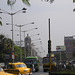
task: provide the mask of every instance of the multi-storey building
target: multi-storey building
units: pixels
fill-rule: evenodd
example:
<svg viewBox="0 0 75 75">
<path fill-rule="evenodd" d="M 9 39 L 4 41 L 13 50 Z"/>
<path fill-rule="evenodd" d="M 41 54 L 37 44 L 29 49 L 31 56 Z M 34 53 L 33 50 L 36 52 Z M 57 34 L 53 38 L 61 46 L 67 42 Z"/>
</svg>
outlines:
<svg viewBox="0 0 75 75">
<path fill-rule="evenodd" d="M 66 47 L 66 51 L 67 59 L 69 60 L 73 60 L 73 57 L 74 45 L 75 40 L 73 36 L 66 36 L 68 37 L 64 37 L 64 43 Z"/>
</svg>

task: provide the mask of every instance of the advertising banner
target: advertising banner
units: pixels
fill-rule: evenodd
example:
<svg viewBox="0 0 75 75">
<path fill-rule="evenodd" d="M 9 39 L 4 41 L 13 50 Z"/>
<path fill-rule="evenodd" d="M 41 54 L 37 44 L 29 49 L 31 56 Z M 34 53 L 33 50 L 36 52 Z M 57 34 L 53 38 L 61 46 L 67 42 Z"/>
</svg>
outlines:
<svg viewBox="0 0 75 75">
<path fill-rule="evenodd" d="M 62 51 L 61 50 L 63 51 L 66 50 L 66 47 L 64 46 L 56 46 L 56 50 L 58 51 Z"/>
</svg>

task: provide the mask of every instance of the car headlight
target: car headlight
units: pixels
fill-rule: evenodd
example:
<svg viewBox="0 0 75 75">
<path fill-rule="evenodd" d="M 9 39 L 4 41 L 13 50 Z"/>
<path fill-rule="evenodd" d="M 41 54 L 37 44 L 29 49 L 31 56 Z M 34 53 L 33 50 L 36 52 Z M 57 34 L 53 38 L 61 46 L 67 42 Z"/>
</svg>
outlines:
<svg viewBox="0 0 75 75">
<path fill-rule="evenodd" d="M 26 72 L 28 70 L 26 69 L 23 71 Z"/>
</svg>

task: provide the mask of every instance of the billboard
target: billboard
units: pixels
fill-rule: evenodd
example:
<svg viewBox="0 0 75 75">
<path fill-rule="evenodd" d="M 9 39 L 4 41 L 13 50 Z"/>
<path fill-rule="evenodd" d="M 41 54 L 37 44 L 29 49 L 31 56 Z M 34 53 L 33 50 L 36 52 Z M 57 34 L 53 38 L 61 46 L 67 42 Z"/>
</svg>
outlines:
<svg viewBox="0 0 75 75">
<path fill-rule="evenodd" d="M 56 46 L 56 50 L 58 51 L 62 50 L 62 51 L 66 50 L 66 47 L 64 46 Z"/>
</svg>

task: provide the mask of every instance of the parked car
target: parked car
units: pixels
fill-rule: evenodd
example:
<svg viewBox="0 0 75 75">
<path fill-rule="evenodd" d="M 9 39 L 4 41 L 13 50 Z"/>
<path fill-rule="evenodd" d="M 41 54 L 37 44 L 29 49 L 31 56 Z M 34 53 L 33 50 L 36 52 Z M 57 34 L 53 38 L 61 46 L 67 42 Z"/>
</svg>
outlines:
<svg viewBox="0 0 75 75">
<path fill-rule="evenodd" d="M 32 74 L 31 69 L 32 68 L 27 68 L 26 64 L 21 62 L 16 62 L 18 63 L 10 63 L 8 64 L 6 69 L 3 70 L 6 72 L 11 73 L 19 75 L 19 74 L 24 75 L 28 74 L 27 75 L 29 74 L 30 75 Z"/>
<path fill-rule="evenodd" d="M 16 75 L 14 74 L 8 73 L 4 72 L 4 71 L 0 66 L 0 75 Z"/>
</svg>

